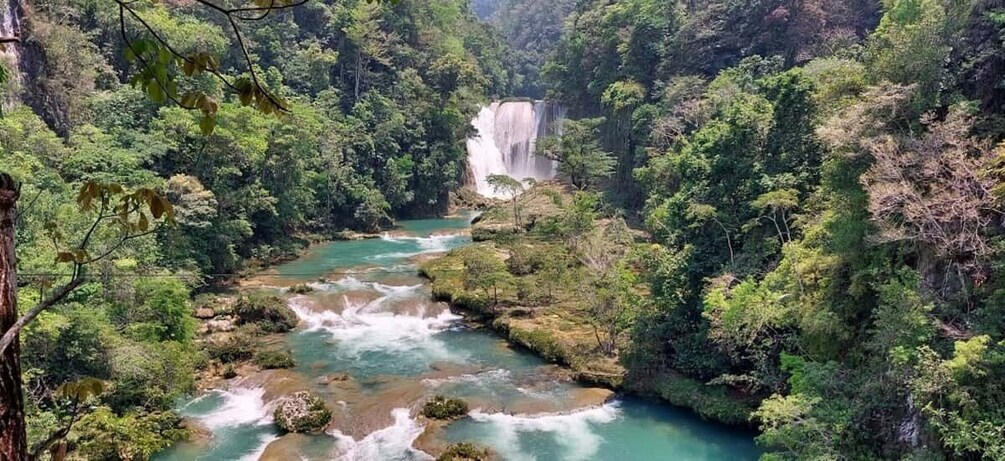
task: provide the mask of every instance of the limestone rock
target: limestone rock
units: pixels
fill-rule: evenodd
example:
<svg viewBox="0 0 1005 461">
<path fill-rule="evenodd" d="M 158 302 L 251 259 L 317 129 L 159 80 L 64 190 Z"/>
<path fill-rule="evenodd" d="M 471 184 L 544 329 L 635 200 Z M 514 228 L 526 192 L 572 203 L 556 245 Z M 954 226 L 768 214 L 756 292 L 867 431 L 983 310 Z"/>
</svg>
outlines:
<svg viewBox="0 0 1005 461">
<path fill-rule="evenodd" d="M 283 398 L 278 404 L 273 415 L 275 424 L 283 431 L 297 433 L 314 433 L 323 431 L 333 416 L 322 398 L 305 391 L 301 391 Z"/>
</svg>

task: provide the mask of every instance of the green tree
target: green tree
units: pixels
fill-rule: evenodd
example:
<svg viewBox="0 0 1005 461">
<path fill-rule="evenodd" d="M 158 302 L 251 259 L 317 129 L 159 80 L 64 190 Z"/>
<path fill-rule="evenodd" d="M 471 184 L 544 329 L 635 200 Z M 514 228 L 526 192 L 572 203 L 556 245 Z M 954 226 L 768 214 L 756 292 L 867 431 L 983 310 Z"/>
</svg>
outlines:
<svg viewBox="0 0 1005 461">
<path fill-rule="evenodd" d="M 635 320 L 636 312 L 641 300 L 634 292 L 636 280 L 635 275 L 625 267 L 614 267 L 601 274 L 591 283 L 580 285 L 579 295 L 586 305 L 585 314 L 593 329 L 600 351 L 607 356 L 615 356 L 622 341 L 623 337 Z"/>
<path fill-rule="evenodd" d="M 492 299 L 492 305 L 497 308 L 499 304 L 499 289 L 512 282 L 512 277 L 506 269 L 505 263 L 496 255 L 489 250 L 466 252 L 463 261 L 464 268 L 463 277 L 463 282 L 466 289 L 473 290 L 480 289 L 484 291 L 486 295 Z"/>
<path fill-rule="evenodd" d="M 613 174 L 616 161 L 609 153 L 603 151 L 597 139 L 597 131 L 602 119 L 586 119 L 577 121 L 567 120 L 563 122 L 562 133 L 561 137 L 550 137 L 540 140 L 536 146 L 535 155 L 543 156 L 558 162 L 558 173 L 575 187 L 581 190 L 586 189 L 595 184 L 599 180 L 609 177 Z"/>
<path fill-rule="evenodd" d="M 487 181 L 496 193 L 502 193 L 508 195 L 513 208 L 513 216 L 514 228 L 518 229 L 522 227 L 522 222 L 520 210 L 519 197 L 524 191 L 524 183 L 506 175 L 489 175 Z"/>
</svg>

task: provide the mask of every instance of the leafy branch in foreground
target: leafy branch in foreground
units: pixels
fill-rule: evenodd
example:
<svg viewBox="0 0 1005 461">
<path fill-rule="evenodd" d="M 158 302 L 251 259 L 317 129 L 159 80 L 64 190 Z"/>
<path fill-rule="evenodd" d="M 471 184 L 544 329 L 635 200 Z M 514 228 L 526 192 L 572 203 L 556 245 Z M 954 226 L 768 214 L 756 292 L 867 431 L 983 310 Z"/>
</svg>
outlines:
<svg viewBox="0 0 1005 461">
<path fill-rule="evenodd" d="M 111 185 L 88 181 L 83 184 L 77 197 L 80 210 L 91 217 L 82 229 L 82 237 L 68 245 L 58 223 L 54 222 L 45 225 L 45 231 L 56 252 L 56 264 L 71 264 L 69 279 L 22 315 L 18 309 L 15 244 L 15 223 L 18 217 L 17 203 L 21 193 L 20 184 L 9 174 L 0 172 L 0 329 L 3 333 L 0 339 L 0 426 L 4 427 L 0 441 L 0 459 L 28 459 L 24 405 L 22 386 L 20 332 L 42 312 L 58 304 L 84 283 L 87 266 L 107 258 L 130 241 L 156 232 L 163 224 L 172 220 L 174 215 L 174 207 L 155 190 L 144 188 L 128 191 L 117 185 Z M 97 240 L 109 242 L 100 247 L 95 244 Z"/>
<path fill-rule="evenodd" d="M 288 111 L 287 103 L 263 85 L 256 70 L 247 44 L 242 34 L 240 24 L 264 20 L 271 12 L 303 5 L 308 0 L 255 0 L 252 6 L 227 8 L 206 0 L 196 0 L 199 4 L 224 16 L 236 39 L 247 67 L 248 77 L 232 78 L 221 72 L 219 57 L 212 54 L 199 51 L 189 54 L 184 54 L 170 44 L 140 13 L 136 6 L 138 0 L 115 0 L 119 10 L 119 33 L 126 47 L 124 54 L 125 59 L 138 65 L 139 71 L 131 79 L 132 84 L 142 89 L 153 102 L 163 103 L 169 101 L 185 109 L 202 111 L 203 117 L 199 126 L 206 135 L 215 129 L 218 104 L 211 96 L 199 91 L 186 92 L 180 95 L 176 78 L 180 74 L 192 78 L 206 73 L 219 80 L 224 86 L 237 95 L 242 105 L 251 106 L 265 114 L 280 114 Z M 141 38 L 130 36 L 127 19 L 139 24 Z"/>
<path fill-rule="evenodd" d="M 45 228 L 56 251 L 56 264 L 71 264 L 70 279 L 64 284 L 21 316 L 11 327 L 5 330 L 0 341 L 0 356 L 15 341 L 20 331 L 44 310 L 56 304 L 81 285 L 85 280 L 87 266 L 107 258 L 130 241 L 156 232 L 166 223 L 173 219 L 174 207 L 155 190 L 144 188 L 129 192 L 119 185 L 88 181 L 82 186 L 77 198 L 77 202 L 82 212 L 94 214 L 94 218 L 79 241 L 69 246 L 65 245 L 65 238 L 56 222 L 47 223 Z M 93 240 L 98 233 L 109 228 L 119 235 L 106 248 L 94 248 Z"/>
</svg>

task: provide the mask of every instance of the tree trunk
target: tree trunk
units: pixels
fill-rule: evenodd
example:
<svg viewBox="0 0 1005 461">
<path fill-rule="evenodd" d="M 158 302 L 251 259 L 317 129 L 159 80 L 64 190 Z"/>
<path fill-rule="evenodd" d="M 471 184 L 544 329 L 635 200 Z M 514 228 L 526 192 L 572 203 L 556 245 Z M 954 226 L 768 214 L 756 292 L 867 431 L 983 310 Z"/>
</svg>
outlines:
<svg viewBox="0 0 1005 461">
<path fill-rule="evenodd" d="M 0 459 L 15 461 L 27 459 L 27 450 L 20 364 L 20 350 L 19 337 L 15 339 L 0 358 Z M 17 320 L 18 316 L 16 297 L 15 244 L 14 227 L 16 215 L 16 204 L 19 197 L 19 188 L 14 180 L 5 173 L 0 173 L 0 331 L 5 332 L 11 328 Z"/>
</svg>

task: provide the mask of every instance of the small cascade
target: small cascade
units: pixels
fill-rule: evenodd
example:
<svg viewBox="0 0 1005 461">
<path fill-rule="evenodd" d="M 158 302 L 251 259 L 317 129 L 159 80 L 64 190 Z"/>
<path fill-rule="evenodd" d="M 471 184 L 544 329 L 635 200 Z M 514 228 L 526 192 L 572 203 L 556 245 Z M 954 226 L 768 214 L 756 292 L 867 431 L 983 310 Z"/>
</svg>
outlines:
<svg viewBox="0 0 1005 461">
<path fill-rule="evenodd" d="M 566 413 L 547 413 L 532 415 L 512 415 L 504 413 L 485 412 L 480 409 L 472 410 L 468 416 L 474 422 L 488 425 L 492 428 L 490 444 L 506 459 L 535 459 L 534 454 L 523 452 L 520 441 L 526 440 L 526 434 L 546 434 L 552 436 L 555 443 L 563 446 L 566 459 L 584 460 L 595 459 L 598 449 L 604 440 L 598 430 L 598 426 L 611 423 L 620 417 L 619 402 L 615 401 L 600 406 L 588 408 Z"/>
<path fill-rule="evenodd" d="M 425 427 L 410 417 L 410 411 L 406 408 L 398 408 L 391 411 L 395 422 L 390 426 L 372 433 L 358 441 L 336 430 L 329 433 L 336 439 L 339 446 L 344 451 L 336 457 L 336 461 L 358 461 L 381 460 L 406 461 L 432 461 L 433 457 L 412 447 L 413 443 L 424 433 Z"/>
<path fill-rule="evenodd" d="M 0 38 L 12 38 L 21 39 L 21 29 L 20 16 L 22 12 L 21 0 L 0 0 Z M 19 74 L 18 70 L 20 61 L 20 52 L 18 43 L 5 43 L 0 50 L 0 55 L 5 60 L 4 64 L 10 74 L 10 79 L 17 79 Z"/>
<path fill-rule="evenodd" d="M 489 176 L 503 174 L 519 180 L 530 178 L 537 180 L 552 179 L 555 175 L 555 162 L 546 158 L 535 156 L 534 151 L 537 140 L 547 136 L 560 134 L 560 122 L 564 116 L 564 110 L 558 105 L 544 101 L 509 101 L 492 103 L 489 107 L 483 107 L 472 123 L 478 134 L 467 141 L 469 172 L 469 184 L 483 196 L 495 197 L 499 196 L 486 181 Z"/>
</svg>

